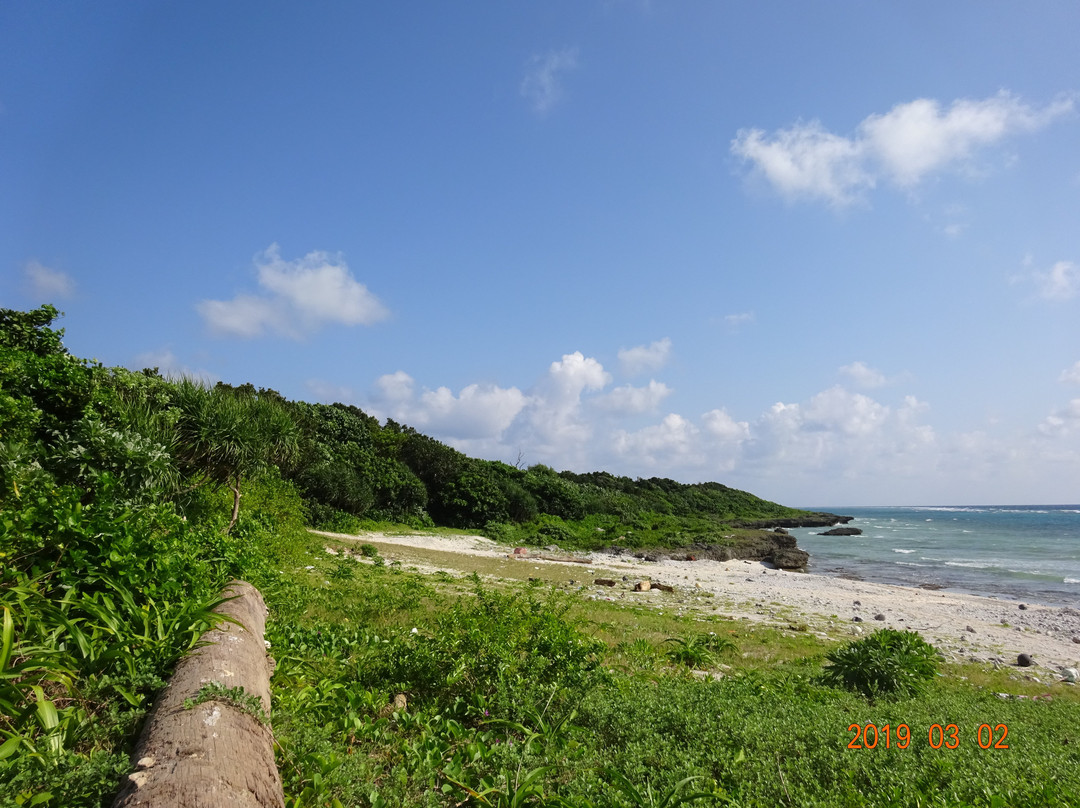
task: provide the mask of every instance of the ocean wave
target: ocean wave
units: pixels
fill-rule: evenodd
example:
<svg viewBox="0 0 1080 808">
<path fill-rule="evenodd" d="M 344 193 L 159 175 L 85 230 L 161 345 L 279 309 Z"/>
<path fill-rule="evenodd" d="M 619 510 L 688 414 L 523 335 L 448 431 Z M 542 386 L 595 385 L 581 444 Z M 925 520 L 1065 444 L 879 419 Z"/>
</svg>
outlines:
<svg viewBox="0 0 1080 808">
<path fill-rule="evenodd" d="M 932 566 L 932 565 L 923 564 L 912 562 L 897 561 L 893 563 L 900 566 L 915 567 L 922 568 Z"/>
<path fill-rule="evenodd" d="M 1065 578 L 1063 582 L 1067 584 L 1080 584 L 1080 579 L 1072 578 Z"/>
<path fill-rule="evenodd" d="M 895 553 L 910 554 L 915 552 L 915 550 L 893 548 L 893 552 Z"/>
</svg>

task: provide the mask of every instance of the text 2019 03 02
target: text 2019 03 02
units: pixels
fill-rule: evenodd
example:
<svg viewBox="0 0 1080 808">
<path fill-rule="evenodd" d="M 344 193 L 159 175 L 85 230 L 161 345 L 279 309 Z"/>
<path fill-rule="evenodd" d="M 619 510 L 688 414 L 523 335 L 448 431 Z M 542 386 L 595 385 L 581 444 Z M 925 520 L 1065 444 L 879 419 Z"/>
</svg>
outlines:
<svg viewBox="0 0 1080 808">
<path fill-rule="evenodd" d="M 850 749 L 875 749 L 880 747 L 908 749 L 915 738 L 909 726 L 903 723 L 895 725 L 886 724 L 880 727 L 872 723 L 861 725 L 852 723 L 847 730 L 855 734 L 846 747 Z M 929 746 L 934 749 L 957 749 L 961 742 L 961 730 L 956 724 L 943 725 L 935 723 L 930 726 L 925 737 Z M 975 733 L 975 740 L 979 747 L 985 749 L 1009 749 L 1006 739 L 1009 728 L 1004 724 L 991 725 L 985 723 L 979 725 Z"/>
</svg>

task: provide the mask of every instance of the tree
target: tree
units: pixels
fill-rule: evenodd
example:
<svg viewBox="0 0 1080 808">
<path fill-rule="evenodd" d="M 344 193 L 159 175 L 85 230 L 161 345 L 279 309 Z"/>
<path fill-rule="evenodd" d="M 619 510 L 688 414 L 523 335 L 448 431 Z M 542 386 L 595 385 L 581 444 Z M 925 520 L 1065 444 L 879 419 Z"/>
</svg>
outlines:
<svg viewBox="0 0 1080 808">
<path fill-rule="evenodd" d="M 298 454 L 300 430 L 278 399 L 245 390 L 236 390 L 223 386 L 208 389 L 194 380 L 185 378 L 176 383 L 174 403 L 180 411 L 177 427 L 177 451 L 180 464 L 197 477 L 196 486 L 206 483 L 229 488 L 233 493 L 232 517 L 223 532 L 229 533 L 239 517 L 242 480 L 275 465 L 291 462 Z"/>
</svg>

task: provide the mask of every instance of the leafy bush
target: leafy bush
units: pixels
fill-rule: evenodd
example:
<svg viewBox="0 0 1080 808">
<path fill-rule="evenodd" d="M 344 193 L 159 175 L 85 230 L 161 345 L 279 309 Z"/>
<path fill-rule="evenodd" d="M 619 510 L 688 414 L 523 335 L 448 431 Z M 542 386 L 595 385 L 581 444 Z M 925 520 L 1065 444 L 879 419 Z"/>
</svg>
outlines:
<svg viewBox="0 0 1080 808">
<path fill-rule="evenodd" d="M 939 652 L 916 632 L 881 629 L 866 638 L 850 643 L 827 654 L 826 659 L 832 664 L 824 670 L 824 680 L 828 684 L 857 691 L 870 698 L 886 694 L 913 695 L 922 692 L 937 673 L 940 660 Z"/>
</svg>

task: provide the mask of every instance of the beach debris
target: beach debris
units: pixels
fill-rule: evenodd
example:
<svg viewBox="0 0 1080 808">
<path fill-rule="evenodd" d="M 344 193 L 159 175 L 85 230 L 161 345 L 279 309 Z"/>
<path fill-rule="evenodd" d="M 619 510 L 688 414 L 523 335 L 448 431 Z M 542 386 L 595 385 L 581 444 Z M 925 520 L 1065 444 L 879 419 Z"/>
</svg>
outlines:
<svg viewBox="0 0 1080 808">
<path fill-rule="evenodd" d="M 1080 677 L 1080 672 L 1075 668 L 1068 667 L 1062 669 L 1062 675 L 1065 682 L 1076 683 Z"/>
<path fill-rule="evenodd" d="M 674 587 L 669 585 L 656 582 L 651 582 L 651 588 L 656 589 L 662 592 L 669 593 L 674 593 Z"/>
<path fill-rule="evenodd" d="M 637 582 L 634 587 L 634 591 L 645 592 L 650 591 L 651 587 L 650 581 L 645 580 Z"/>
<path fill-rule="evenodd" d="M 853 603 L 853 605 L 857 606 L 861 606 L 861 601 L 859 600 L 854 600 Z"/>
<path fill-rule="evenodd" d="M 528 555 L 529 553 L 528 549 L 523 547 L 516 547 L 513 551 L 513 556 L 523 557 Z"/>
<path fill-rule="evenodd" d="M 977 633 L 975 628 L 973 628 L 973 627 L 969 625 L 965 627 L 965 631 L 972 633 Z"/>
<path fill-rule="evenodd" d="M 612 587 L 616 586 L 616 582 L 614 580 L 601 578 L 594 579 L 594 584 L 599 586 L 603 586 Z"/>
<path fill-rule="evenodd" d="M 875 621 L 884 621 L 886 620 L 886 616 L 882 613 L 879 613 L 874 616 Z"/>
<path fill-rule="evenodd" d="M 1019 611 L 1020 610 L 1027 610 L 1028 608 L 1026 604 L 1022 603 L 1021 602 L 1018 606 Z"/>
<path fill-rule="evenodd" d="M 863 622 L 863 618 L 861 618 L 861 617 L 857 615 L 852 618 L 852 622 Z"/>
<path fill-rule="evenodd" d="M 1034 663 L 1033 658 L 1028 654 L 1022 653 L 1018 655 L 1017 662 L 1018 666 L 1023 667 L 1031 667 Z"/>
</svg>

